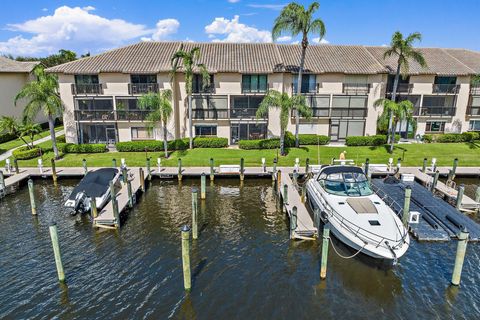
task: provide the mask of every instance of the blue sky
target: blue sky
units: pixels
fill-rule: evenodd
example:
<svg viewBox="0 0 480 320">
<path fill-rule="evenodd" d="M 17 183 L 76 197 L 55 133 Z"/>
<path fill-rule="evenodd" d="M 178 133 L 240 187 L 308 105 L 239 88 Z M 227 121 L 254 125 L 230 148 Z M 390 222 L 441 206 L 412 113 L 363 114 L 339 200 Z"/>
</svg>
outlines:
<svg viewBox="0 0 480 320">
<path fill-rule="evenodd" d="M 286 1 L 254 0 L 229 0 L 147 1 L 143 0 L 127 1 L 118 0 L 86 1 L 64 1 L 44 0 L 40 1 L 4 1 L 0 13 L 0 54 L 40 56 L 54 52 L 62 48 L 73 50 L 80 54 L 87 52 L 95 53 L 131 43 L 153 40 L 227 41 L 244 42 L 271 42 L 270 32 L 273 21 Z M 388 44 L 393 31 L 399 30 L 405 34 L 415 31 L 423 33 L 422 47 L 435 47 L 466 48 L 480 51 L 480 34 L 478 30 L 478 14 L 480 10 L 480 0 L 447 1 L 443 0 L 402 0 L 364 1 L 344 0 L 320 0 L 320 8 L 317 14 L 326 23 L 327 33 L 321 43 L 379 45 Z M 297 40 L 286 37 L 281 40 L 285 43 L 293 43 Z M 312 42 L 318 42 L 317 35 L 311 35 Z M 298 1 L 308 5 L 311 1 Z"/>
</svg>

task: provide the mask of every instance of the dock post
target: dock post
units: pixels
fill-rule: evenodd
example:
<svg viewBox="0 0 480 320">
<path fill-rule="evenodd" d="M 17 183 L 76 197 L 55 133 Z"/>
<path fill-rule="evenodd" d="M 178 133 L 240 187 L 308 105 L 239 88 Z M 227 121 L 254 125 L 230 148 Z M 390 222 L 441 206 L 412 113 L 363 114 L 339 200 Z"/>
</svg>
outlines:
<svg viewBox="0 0 480 320">
<path fill-rule="evenodd" d="M 240 180 L 243 181 L 244 179 L 244 158 L 241 158 L 240 165 Z"/>
<path fill-rule="evenodd" d="M 202 173 L 201 176 L 201 199 L 204 200 L 206 199 L 206 177 L 205 173 Z"/>
<path fill-rule="evenodd" d="M 305 175 L 308 175 L 309 171 L 309 158 L 306 158 L 305 171 Z"/>
<path fill-rule="evenodd" d="M 184 225 L 181 230 L 182 248 L 182 261 L 183 269 L 184 283 L 184 287 L 186 291 L 190 291 L 191 287 L 191 281 L 190 258 L 190 228 L 186 225 Z"/>
<path fill-rule="evenodd" d="M 459 211 L 460 210 L 464 194 L 465 188 L 464 184 L 461 184 L 459 187 L 457 194 L 456 205 L 456 207 Z"/>
<path fill-rule="evenodd" d="M 4 175 L 2 170 L 0 170 L 0 190 L 6 189 L 5 188 L 5 182 Z"/>
<path fill-rule="evenodd" d="M 277 173 L 277 189 L 280 194 L 281 192 L 281 186 L 282 176 L 281 178 L 282 173 L 281 170 L 278 170 Z"/>
<path fill-rule="evenodd" d="M 458 166 L 458 158 L 455 158 L 453 162 L 452 171 L 452 181 L 455 178 L 457 166 Z"/>
<path fill-rule="evenodd" d="M 403 225 L 407 227 L 409 222 L 410 211 L 411 191 L 411 187 L 409 186 L 408 185 L 405 189 L 405 195 L 403 211 L 402 218 Z"/>
<path fill-rule="evenodd" d="M 322 251 L 321 263 L 320 278 L 322 279 L 326 279 L 327 266 L 329 243 L 329 237 L 330 231 L 328 223 L 324 225 L 323 230 Z"/>
<path fill-rule="evenodd" d="M 273 168 L 272 173 L 273 173 L 275 174 L 277 170 L 277 158 L 274 158 L 273 161 Z"/>
<path fill-rule="evenodd" d="M 439 177 L 439 171 L 437 170 L 436 169 L 435 173 L 431 188 L 431 192 L 433 193 L 435 191 L 436 187 Z"/>
<path fill-rule="evenodd" d="M 197 190 L 196 188 L 192 188 L 192 237 L 195 241 L 198 237 L 198 197 Z"/>
<path fill-rule="evenodd" d="M 178 181 L 181 181 L 182 179 L 182 161 L 180 157 L 178 160 Z"/>
<path fill-rule="evenodd" d="M 301 190 L 301 202 L 304 203 L 305 203 L 306 195 L 306 183 L 305 181 L 302 185 Z"/>
<path fill-rule="evenodd" d="M 402 159 L 400 158 L 398 158 L 397 161 L 397 168 L 400 169 L 401 167 L 401 163 Z"/>
<path fill-rule="evenodd" d="M 297 208 L 298 207 L 294 206 L 290 214 L 290 239 L 294 239 L 295 229 L 296 231 L 297 225 Z"/>
<path fill-rule="evenodd" d="M 112 161 L 112 167 L 115 168 L 117 167 L 117 162 L 115 158 L 113 158 Z"/>
<path fill-rule="evenodd" d="M 36 205 L 35 201 L 34 190 L 34 186 L 33 181 L 34 180 L 30 179 L 28 181 L 28 186 L 30 199 L 31 209 L 32 215 L 37 215 Z"/>
<path fill-rule="evenodd" d="M 86 159 L 83 159 L 82 161 L 82 165 L 84 170 L 84 174 L 86 175 L 88 171 L 87 164 L 87 163 Z"/>
<path fill-rule="evenodd" d="M 423 161 L 422 172 L 424 173 L 426 172 L 427 162 L 427 158 L 424 158 Z"/>
<path fill-rule="evenodd" d="M 128 172 L 126 167 L 123 167 L 122 170 L 122 179 L 124 184 L 126 184 L 128 180 Z"/>
<path fill-rule="evenodd" d="M 365 163 L 365 167 L 364 172 L 365 170 L 365 175 L 368 176 L 369 170 L 369 158 L 366 158 Z"/>
<path fill-rule="evenodd" d="M 453 171 L 454 170 L 450 169 L 449 168 L 447 178 L 447 183 L 448 181 L 452 181 L 454 180 L 454 176 Z"/>
<path fill-rule="evenodd" d="M 298 172 L 295 168 L 293 171 L 293 182 L 296 186 L 298 183 Z"/>
<path fill-rule="evenodd" d="M 52 157 L 51 162 L 52 177 L 54 184 L 54 186 L 57 186 L 57 177 L 56 168 L 55 159 L 53 158 Z"/>
<path fill-rule="evenodd" d="M 458 235 L 458 242 L 456 254 L 455 263 L 453 271 L 451 283 L 457 287 L 460 283 L 461 275 L 464 259 L 469 236 L 469 233 L 465 227 Z"/>
<path fill-rule="evenodd" d="M 213 158 L 210 158 L 210 181 L 214 181 L 214 162 Z"/>
<path fill-rule="evenodd" d="M 57 272 L 59 281 L 64 283 L 65 279 L 65 275 L 64 271 L 61 257 L 61 253 L 58 239 L 57 228 L 55 223 L 54 223 L 49 226 L 50 235 L 53 249 Z"/>
<path fill-rule="evenodd" d="M 285 205 L 288 204 L 288 185 L 286 184 L 284 184 L 283 200 L 283 201 Z"/>
<path fill-rule="evenodd" d="M 91 198 L 90 202 L 91 210 L 91 215 L 93 219 L 97 218 L 98 214 L 97 205 L 96 207 L 96 202 L 95 198 Z"/>
<path fill-rule="evenodd" d="M 321 219 L 320 214 L 321 216 L 320 209 L 317 207 L 315 207 L 314 210 L 314 225 L 317 229 L 317 232 L 319 232 L 320 228 L 320 221 Z"/>
<path fill-rule="evenodd" d="M 15 157 L 13 160 L 14 163 L 15 173 L 18 174 L 20 173 L 18 163 L 18 161 Z"/>
<path fill-rule="evenodd" d="M 157 164 L 158 172 L 160 175 L 161 169 L 161 159 L 159 156 L 157 159 Z"/>
<path fill-rule="evenodd" d="M 146 162 L 147 178 L 150 182 L 151 180 L 151 158 L 149 158 L 151 157 L 147 158 Z"/>
<path fill-rule="evenodd" d="M 115 227 L 118 228 L 119 228 L 120 224 L 120 220 L 119 213 L 118 204 L 117 202 L 115 189 L 114 182 L 112 181 L 110 181 L 109 185 L 113 212 L 115 219 Z"/>
<path fill-rule="evenodd" d="M 145 179 L 144 172 L 143 168 L 139 168 L 140 185 L 142 192 L 145 192 L 146 191 L 145 186 Z"/>
<path fill-rule="evenodd" d="M 480 203 L 480 184 L 478 187 L 477 185 L 475 196 L 475 202 Z"/>
<path fill-rule="evenodd" d="M 132 188 L 131 181 L 127 179 L 127 188 L 129 203 L 128 203 L 130 208 L 133 208 L 134 204 L 134 201 Z"/>
</svg>

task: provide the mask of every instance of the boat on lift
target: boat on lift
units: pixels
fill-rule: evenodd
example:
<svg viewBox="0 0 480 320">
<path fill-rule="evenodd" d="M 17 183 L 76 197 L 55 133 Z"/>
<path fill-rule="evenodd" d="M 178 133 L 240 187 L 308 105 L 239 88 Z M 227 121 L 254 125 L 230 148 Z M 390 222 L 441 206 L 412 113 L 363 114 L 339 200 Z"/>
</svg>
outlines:
<svg viewBox="0 0 480 320">
<path fill-rule="evenodd" d="M 408 231 L 395 213 L 384 203 L 380 197 L 373 192 L 363 170 L 359 167 L 347 165 L 324 166 L 314 177 L 307 182 L 307 196 L 313 209 L 319 209 L 323 219 L 329 222 L 331 231 L 335 237 L 348 246 L 373 258 L 386 260 L 395 264 L 400 257 L 404 255 L 408 248 L 410 243 Z"/>
<path fill-rule="evenodd" d="M 73 190 L 70 195 L 64 206 L 72 210 L 71 214 L 74 215 L 78 213 L 85 213 L 90 211 L 91 207 L 91 198 L 95 199 L 97 209 L 100 210 L 103 208 L 110 198 L 110 181 L 114 181 L 114 185 L 119 179 L 120 175 L 120 170 L 113 168 L 104 168 L 88 172 L 85 176 Z"/>
</svg>

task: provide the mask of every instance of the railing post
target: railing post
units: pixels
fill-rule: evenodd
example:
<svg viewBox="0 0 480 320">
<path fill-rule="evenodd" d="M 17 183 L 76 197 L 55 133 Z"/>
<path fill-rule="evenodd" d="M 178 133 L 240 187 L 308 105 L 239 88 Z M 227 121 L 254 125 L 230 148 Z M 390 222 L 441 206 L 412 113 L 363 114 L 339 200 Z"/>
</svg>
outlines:
<svg viewBox="0 0 480 320">
<path fill-rule="evenodd" d="M 240 180 L 243 181 L 244 179 L 244 158 L 241 158 L 240 165 Z"/>
<path fill-rule="evenodd" d="M 57 229 L 56 224 L 51 224 L 49 228 L 52 244 L 56 266 L 59 281 L 64 283 L 65 279 L 65 275 L 64 271 L 61 257 L 61 253 L 58 238 Z"/>
<path fill-rule="evenodd" d="M 198 197 L 197 190 L 196 188 L 192 188 L 192 238 L 197 240 L 198 236 Z"/>
<path fill-rule="evenodd" d="M 463 264 L 467 246 L 469 235 L 469 233 L 465 227 L 458 235 L 458 242 L 457 246 L 455 262 L 452 277 L 451 283 L 456 286 L 460 284 L 462 268 L 463 268 Z"/>
<path fill-rule="evenodd" d="M 178 160 L 178 181 L 181 181 L 182 179 L 182 161 L 180 157 Z"/>
<path fill-rule="evenodd" d="M 86 159 L 83 159 L 82 161 L 83 171 L 84 169 L 84 174 L 85 176 L 88 172 L 87 163 Z"/>
<path fill-rule="evenodd" d="M 456 203 L 456 207 L 459 211 L 461 208 L 462 202 L 464 194 L 465 186 L 462 184 L 461 184 L 458 189 Z"/>
<path fill-rule="evenodd" d="M 34 186 L 33 181 L 34 180 L 30 179 L 28 181 L 28 187 L 30 200 L 31 208 L 32 215 L 37 215 L 36 204 L 34 192 Z"/>
<path fill-rule="evenodd" d="M 57 178 L 56 167 L 55 160 L 53 157 L 51 160 L 52 179 L 53 179 L 54 186 L 57 186 Z"/>
<path fill-rule="evenodd" d="M 405 188 L 405 192 L 404 205 L 402 219 L 403 224 L 407 227 L 409 222 L 410 210 L 411 192 L 411 188 L 412 187 L 408 186 Z"/>
<path fill-rule="evenodd" d="M 181 230 L 182 248 L 182 262 L 184 282 L 184 288 L 186 291 L 190 291 L 191 287 L 191 280 L 190 257 L 190 228 L 186 225 L 184 226 L 183 226 Z"/>
<path fill-rule="evenodd" d="M 201 199 L 204 200 L 206 199 L 206 177 L 205 173 L 202 173 L 201 176 Z"/>
<path fill-rule="evenodd" d="M 214 181 L 214 162 L 213 158 L 210 158 L 210 181 Z"/>
<path fill-rule="evenodd" d="M 297 208 L 298 207 L 294 206 L 291 211 L 290 216 L 290 239 L 294 239 L 295 237 L 295 231 L 297 227 Z"/>
<path fill-rule="evenodd" d="M 320 277 L 321 279 L 325 279 L 327 270 L 328 256 L 329 242 L 330 236 L 329 238 L 330 231 L 328 223 L 325 223 L 323 229 L 322 252 L 321 263 Z"/>
<path fill-rule="evenodd" d="M 427 162 L 427 158 L 424 158 L 423 161 L 422 172 L 424 173 L 426 172 Z"/>
</svg>

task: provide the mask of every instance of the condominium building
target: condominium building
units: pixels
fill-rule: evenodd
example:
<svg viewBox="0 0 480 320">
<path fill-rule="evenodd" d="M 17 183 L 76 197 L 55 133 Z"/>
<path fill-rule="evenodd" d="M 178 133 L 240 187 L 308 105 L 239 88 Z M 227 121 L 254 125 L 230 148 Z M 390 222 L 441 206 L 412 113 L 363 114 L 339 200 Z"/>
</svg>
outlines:
<svg viewBox="0 0 480 320">
<path fill-rule="evenodd" d="M 188 119 L 192 116 L 194 136 L 215 136 L 228 138 L 230 144 L 237 144 L 239 140 L 273 137 L 280 135 L 279 110 L 272 109 L 264 118 L 256 118 L 256 110 L 269 89 L 293 94 L 300 90 L 313 112 L 313 118 L 300 120 L 300 133 L 326 134 L 334 141 L 343 141 L 346 136 L 376 134 L 378 117 L 383 110 L 373 105 L 377 99 L 391 96 L 396 65 L 395 58 L 383 59 L 384 47 L 324 45 L 312 45 L 307 50 L 301 88 L 296 87 L 301 49 L 299 45 L 263 44 L 155 42 L 142 42 L 53 67 L 46 71 L 58 74 L 61 98 L 65 106 L 64 119 L 67 141 L 77 143 L 130 141 L 162 138 L 161 130 L 148 131 L 145 119 L 148 111 L 139 110 L 138 99 L 142 94 L 167 89 L 173 90 L 174 113 L 168 125 L 169 139 L 189 137 Z M 400 80 L 398 91 L 399 99 L 409 99 L 415 106 L 414 115 L 417 121 L 417 133 L 446 132 L 461 132 L 469 130 L 480 130 L 480 86 L 471 85 L 473 77 L 480 74 L 480 52 L 458 49 L 420 48 L 428 65 L 427 69 L 410 62 L 410 73 Z M 199 62 L 205 64 L 211 76 L 210 87 L 202 86 L 202 76 L 195 75 L 193 81 L 192 114 L 188 114 L 187 98 L 184 74 L 180 71 L 171 77 L 171 57 L 183 45 L 184 51 L 200 46 L 201 56 Z M 292 115 L 287 129 L 294 133 L 295 123 Z"/>
</svg>

